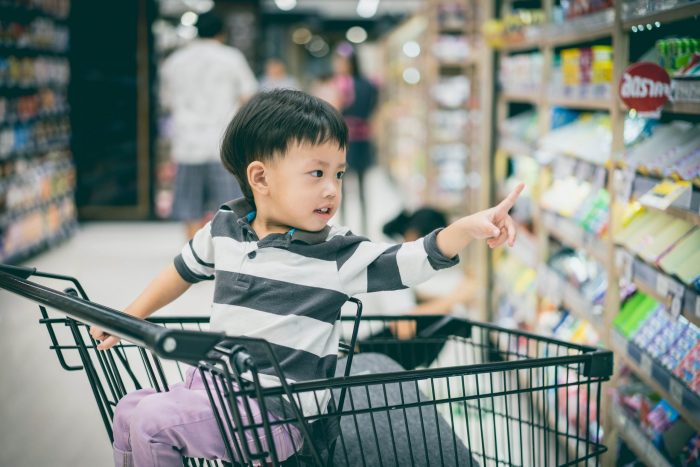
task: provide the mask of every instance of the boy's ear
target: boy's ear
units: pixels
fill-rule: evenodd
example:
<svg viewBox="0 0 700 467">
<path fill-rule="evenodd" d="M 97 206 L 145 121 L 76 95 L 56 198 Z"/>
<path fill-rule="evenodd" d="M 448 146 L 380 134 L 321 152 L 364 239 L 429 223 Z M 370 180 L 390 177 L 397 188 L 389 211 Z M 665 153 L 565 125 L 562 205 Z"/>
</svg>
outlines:
<svg viewBox="0 0 700 467">
<path fill-rule="evenodd" d="M 248 182 L 253 192 L 263 195 L 267 195 L 269 192 L 269 181 L 267 177 L 266 168 L 265 164 L 260 161 L 252 161 L 247 168 L 247 176 Z"/>
</svg>

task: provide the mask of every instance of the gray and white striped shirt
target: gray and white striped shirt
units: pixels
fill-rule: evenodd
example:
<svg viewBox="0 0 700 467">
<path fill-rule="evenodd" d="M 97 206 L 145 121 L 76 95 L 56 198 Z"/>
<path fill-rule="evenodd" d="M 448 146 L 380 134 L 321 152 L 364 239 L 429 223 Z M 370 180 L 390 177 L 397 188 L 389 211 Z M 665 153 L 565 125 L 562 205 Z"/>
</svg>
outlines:
<svg viewBox="0 0 700 467">
<path fill-rule="evenodd" d="M 271 344 L 288 382 L 294 382 L 333 377 L 335 370 L 340 332 L 340 308 L 349 297 L 360 293 L 394 290 L 410 287 L 428 279 L 438 270 L 458 264 L 458 257 L 447 258 L 439 251 L 436 241 L 438 230 L 418 240 L 397 245 L 371 242 L 366 238 L 352 234 L 347 228 L 327 226 L 317 233 L 292 229 L 285 234 L 271 234 L 260 241 L 250 225 L 255 216 L 252 206 L 243 198 L 224 204 L 209 223 L 200 230 L 175 259 L 175 267 L 184 280 L 193 283 L 205 280 L 216 280 L 210 325 L 212 331 L 222 331 L 229 335 L 263 338 Z M 249 349 L 262 376 L 268 375 L 263 384 L 277 384 L 278 380 L 269 359 Z"/>
</svg>

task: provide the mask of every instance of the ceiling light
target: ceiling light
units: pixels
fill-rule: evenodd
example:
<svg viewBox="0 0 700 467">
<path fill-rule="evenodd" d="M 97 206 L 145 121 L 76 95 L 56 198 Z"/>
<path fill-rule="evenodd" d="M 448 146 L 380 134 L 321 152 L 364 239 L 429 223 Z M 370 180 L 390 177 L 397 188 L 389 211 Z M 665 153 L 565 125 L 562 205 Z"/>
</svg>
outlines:
<svg viewBox="0 0 700 467">
<path fill-rule="evenodd" d="M 359 0 L 357 7 L 357 11 L 356 9 L 358 15 L 364 18 L 369 18 L 373 17 L 376 13 L 378 8 L 379 0 Z"/>
<path fill-rule="evenodd" d="M 188 40 L 194 39 L 197 35 L 197 28 L 193 26 L 188 26 L 180 24 L 176 29 L 176 34 L 183 39 Z"/>
<path fill-rule="evenodd" d="M 403 78 L 406 83 L 411 84 L 416 84 L 420 82 L 421 76 L 419 70 L 413 67 L 408 67 L 410 68 L 405 69 L 403 73 Z"/>
<path fill-rule="evenodd" d="M 281 10 L 285 11 L 289 11 L 295 8 L 297 4 L 297 0 L 275 0 L 275 3 L 277 7 Z"/>
<path fill-rule="evenodd" d="M 326 56 L 330 52 L 330 48 L 328 44 L 322 37 L 318 36 L 314 36 L 312 40 L 306 46 L 307 49 L 312 56 L 319 58 Z"/>
<path fill-rule="evenodd" d="M 292 39 L 294 43 L 301 45 L 306 44 L 310 42 L 312 38 L 312 34 L 309 28 L 301 27 L 294 30 L 292 34 Z"/>
<path fill-rule="evenodd" d="M 403 44 L 402 50 L 404 54 L 409 57 L 412 58 L 418 57 L 421 51 L 420 46 L 417 42 L 413 41 L 409 41 Z"/>
<path fill-rule="evenodd" d="M 347 30 L 346 35 L 347 40 L 354 43 L 358 44 L 363 42 L 367 39 L 368 35 L 365 29 L 359 26 L 353 26 Z"/>
<path fill-rule="evenodd" d="M 188 12 L 183 13 L 180 20 L 181 24 L 185 26 L 192 26 L 197 22 L 198 16 L 195 12 L 191 11 L 186 11 Z"/>
<path fill-rule="evenodd" d="M 214 0 L 183 0 L 185 5 L 192 10 L 200 14 L 210 11 L 214 6 Z"/>
<path fill-rule="evenodd" d="M 322 37 L 318 36 L 313 36 L 312 40 L 306 45 L 307 50 L 314 55 L 321 52 L 326 48 L 328 48 L 328 44 L 326 42 Z"/>
</svg>

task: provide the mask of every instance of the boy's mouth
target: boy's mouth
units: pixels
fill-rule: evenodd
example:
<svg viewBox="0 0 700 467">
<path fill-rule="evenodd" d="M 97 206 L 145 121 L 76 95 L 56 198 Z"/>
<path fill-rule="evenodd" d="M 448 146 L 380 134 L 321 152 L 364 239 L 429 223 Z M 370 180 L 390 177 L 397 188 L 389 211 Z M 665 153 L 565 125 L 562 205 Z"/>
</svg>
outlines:
<svg viewBox="0 0 700 467">
<path fill-rule="evenodd" d="M 326 208 L 322 208 L 316 209 L 314 211 L 315 213 L 323 215 L 327 215 L 331 213 L 331 208 L 325 207 Z"/>
</svg>

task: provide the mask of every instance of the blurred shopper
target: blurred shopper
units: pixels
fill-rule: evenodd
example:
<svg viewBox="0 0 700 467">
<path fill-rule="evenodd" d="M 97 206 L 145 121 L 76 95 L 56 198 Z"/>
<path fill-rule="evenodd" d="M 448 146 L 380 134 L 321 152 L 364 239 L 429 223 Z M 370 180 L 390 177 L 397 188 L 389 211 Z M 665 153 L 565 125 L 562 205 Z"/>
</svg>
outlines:
<svg viewBox="0 0 700 467">
<path fill-rule="evenodd" d="M 448 274 L 438 274 L 432 279 L 423 283 L 415 288 L 417 305 L 413 312 L 417 314 L 445 314 L 457 311 L 474 300 L 476 295 L 475 283 L 473 278 L 466 277 L 459 268 L 451 268 Z M 385 235 L 401 241 L 413 241 L 429 234 L 434 230 L 443 228 L 449 224 L 445 213 L 430 207 L 423 207 L 410 214 L 403 212 L 385 225 L 383 231 Z"/>
<path fill-rule="evenodd" d="M 171 157 L 178 167 L 174 187 L 173 218 L 184 221 L 187 238 L 192 238 L 195 232 L 204 225 L 209 215 L 217 210 L 220 204 L 241 195 L 241 191 L 233 176 L 224 169 L 219 158 L 219 145 L 226 126 L 241 105 L 257 91 L 257 82 L 243 55 L 239 50 L 224 44 L 225 38 L 222 19 L 212 12 L 201 14 L 197 20 L 198 38 L 166 59 L 160 71 L 162 104 L 171 111 L 172 125 Z"/>
<path fill-rule="evenodd" d="M 312 83 L 310 87 L 309 93 L 314 96 L 322 99 L 330 104 L 335 108 L 340 110 L 341 106 L 341 97 L 340 92 L 335 83 L 334 77 L 332 73 L 329 72 L 320 74 Z"/>
<path fill-rule="evenodd" d="M 334 83 L 339 93 L 339 107 L 348 126 L 349 134 L 349 142 L 347 152 L 348 169 L 358 177 L 358 197 L 361 214 L 361 224 L 359 228 L 363 234 L 367 232 L 367 208 L 365 188 L 365 176 L 369 168 L 373 166 L 375 162 L 374 148 L 371 140 L 370 119 L 377 105 L 378 95 L 377 88 L 367 79 L 362 75 L 355 51 L 349 43 L 342 43 L 337 48 L 333 58 Z M 343 216 L 345 216 L 347 202 L 344 196 Z"/>
<path fill-rule="evenodd" d="M 458 311 L 462 311 L 476 299 L 476 291 L 474 278 L 465 275 L 460 268 L 452 268 L 437 273 L 433 278 L 413 288 L 417 305 L 410 313 L 419 315 L 432 314 L 450 314 Z M 422 207 L 411 214 L 403 212 L 384 226 L 384 234 L 401 241 L 414 241 L 448 225 L 447 217 L 444 213 L 430 207 Z M 416 330 L 413 322 L 400 322 L 392 330 L 399 338 L 410 338 L 415 334 Z"/>
<path fill-rule="evenodd" d="M 266 61 L 265 68 L 265 73 L 260 82 L 260 90 L 265 91 L 275 89 L 288 89 L 299 90 L 300 88 L 298 81 L 292 76 L 288 75 L 285 63 L 280 58 L 271 58 Z"/>
</svg>

